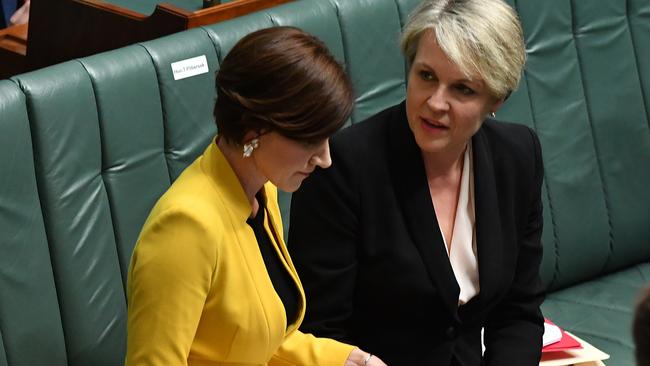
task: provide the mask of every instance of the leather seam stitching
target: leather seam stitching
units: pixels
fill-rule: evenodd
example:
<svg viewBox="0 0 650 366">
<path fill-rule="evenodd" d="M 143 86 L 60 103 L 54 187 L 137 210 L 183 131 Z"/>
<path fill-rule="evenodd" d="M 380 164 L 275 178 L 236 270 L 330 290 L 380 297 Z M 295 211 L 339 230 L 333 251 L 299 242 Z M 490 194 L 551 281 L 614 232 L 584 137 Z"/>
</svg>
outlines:
<svg viewBox="0 0 650 366">
<path fill-rule="evenodd" d="M 547 199 L 550 212 L 553 239 L 554 259 L 555 259 L 553 275 L 550 282 L 547 284 L 547 288 L 551 288 L 558 280 L 560 276 L 560 271 L 559 238 L 557 233 L 558 231 L 551 191 L 547 177 L 546 168 L 543 173 L 544 177 L 543 182 L 546 192 Z M 527 70 L 523 69 L 523 78 L 527 86 L 526 90 L 531 110 L 532 124 L 536 131 L 538 130 L 537 122 L 535 116 L 536 116 L 535 109 L 529 83 Z M 516 12 L 518 10 L 516 0 L 514 4 Z"/>
<path fill-rule="evenodd" d="M 171 185 L 174 179 L 173 179 L 169 160 L 169 156 L 171 155 L 168 151 L 168 147 L 166 144 L 168 138 L 167 133 L 167 123 L 166 110 L 163 98 L 163 94 L 161 86 L 161 79 L 158 67 L 153 57 L 146 46 L 142 43 L 137 43 L 138 46 L 142 47 L 149 56 L 155 72 L 157 81 L 158 90 L 160 101 L 162 122 L 163 138 L 163 154 L 168 173 L 169 183 Z"/>
<path fill-rule="evenodd" d="M 640 62 L 638 53 L 637 52 L 637 43 L 635 40 L 635 33 L 631 25 L 630 18 L 629 10 L 630 6 L 629 4 L 629 0 L 625 0 L 625 12 L 626 22 L 629 32 L 630 36 L 630 40 L 632 44 L 632 48 L 637 74 L 639 77 L 639 83 L 642 100 L 644 109 L 646 113 L 646 123 L 650 129 L 650 111 L 646 103 L 646 92 L 641 77 L 641 70 L 642 70 L 639 66 Z"/>
<path fill-rule="evenodd" d="M 580 78 L 585 105 L 586 114 L 594 150 L 596 163 L 598 168 L 598 174 L 601 186 L 607 219 L 609 235 L 609 251 L 607 257 L 604 261 L 599 272 L 600 275 L 605 271 L 612 259 L 614 250 L 614 243 L 613 228 L 610 211 L 611 207 L 609 200 L 609 194 L 605 178 L 603 174 L 603 169 L 598 145 L 594 129 L 592 113 L 589 107 L 590 105 L 588 96 L 586 91 L 584 70 L 583 69 L 583 63 L 578 43 L 578 37 L 576 37 L 576 11 L 575 0 L 571 0 L 570 5 L 571 13 L 572 35 L 573 42 L 576 51 L 577 65 L 580 74 Z"/>
</svg>

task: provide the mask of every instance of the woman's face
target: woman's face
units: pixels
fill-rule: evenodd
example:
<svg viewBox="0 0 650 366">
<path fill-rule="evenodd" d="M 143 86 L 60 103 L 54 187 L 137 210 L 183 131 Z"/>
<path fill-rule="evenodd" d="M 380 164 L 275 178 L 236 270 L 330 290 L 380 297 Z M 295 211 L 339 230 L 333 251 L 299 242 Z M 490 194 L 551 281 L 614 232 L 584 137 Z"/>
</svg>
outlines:
<svg viewBox="0 0 650 366">
<path fill-rule="evenodd" d="M 294 192 L 299 188 L 302 182 L 316 167 L 327 168 L 331 165 L 331 159 L 329 151 L 329 140 L 325 139 L 316 144 L 307 144 L 287 138 L 275 132 L 271 132 L 260 135 L 259 140 L 259 146 L 252 155 L 258 170 L 270 181 L 280 189 L 286 192 Z"/>
<path fill-rule="evenodd" d="M 502 103 L 490 95 L 484 82 L 479 79 L 468 79 L 461 71 L 458 66 L 451 62 L 438 45 L 433 32 L 428 30 L 420 38 L 416 55 L 409 71 L 406 104 L 407 120 L 419 147 L 425 153 L 437 153 L 455 155 L 463 152 L 468 142 L 480 127 L 486 115 L 496 110 Z"/>
</svg>

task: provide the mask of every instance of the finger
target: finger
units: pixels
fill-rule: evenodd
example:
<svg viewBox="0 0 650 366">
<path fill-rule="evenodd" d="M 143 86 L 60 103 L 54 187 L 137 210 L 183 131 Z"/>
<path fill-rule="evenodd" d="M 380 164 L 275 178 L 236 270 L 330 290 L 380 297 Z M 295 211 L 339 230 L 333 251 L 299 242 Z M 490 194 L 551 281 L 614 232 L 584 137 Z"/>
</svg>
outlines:
<svg viewBox="0 0 650 366">
<path fill-rule="evenodd" d="M 11 16 L 10 20 L 10 24 L 13 25 L 22 24 L 27 22 L 28 21 L 29 13 L 29 4 L 25 4 L 20 8 Z"/>
</svg>

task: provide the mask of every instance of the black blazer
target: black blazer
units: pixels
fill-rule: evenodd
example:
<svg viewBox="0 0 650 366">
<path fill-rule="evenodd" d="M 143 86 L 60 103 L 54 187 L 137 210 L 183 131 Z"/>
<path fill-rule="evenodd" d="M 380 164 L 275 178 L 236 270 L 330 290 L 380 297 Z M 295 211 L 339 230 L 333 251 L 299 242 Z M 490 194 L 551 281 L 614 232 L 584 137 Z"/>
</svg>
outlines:
<svg viewBox="0 0 650 366">
<path fill-rule="evenodd" d="M 543 289 L 539 276 L 542 249 L 540 241 L 542 226 L 541 187 L 543 171 L 539 141 L 533 131 L 525 126 L 486 120 L 473 138 L 476 227 L 480 293 L 466 304 L 458 308 L 459 288 L 454 276 L 436 218 L 428 187 L 421 153 L 408 126 L 404 102 L 340 132 L 331 142 L 332 168 L 315 172 L 292 197 L 289 248 L 307 295 L 307 313 L 301 330 L 351 343 L 379 356 L 390 366 L 437 365 L 485 365 L 516 366 L 539 365 L 543 320 L 539 307 L 543 299 Z M 481 327 L 485 327 L 485 355 L 481 356 Z"/>
</svg>

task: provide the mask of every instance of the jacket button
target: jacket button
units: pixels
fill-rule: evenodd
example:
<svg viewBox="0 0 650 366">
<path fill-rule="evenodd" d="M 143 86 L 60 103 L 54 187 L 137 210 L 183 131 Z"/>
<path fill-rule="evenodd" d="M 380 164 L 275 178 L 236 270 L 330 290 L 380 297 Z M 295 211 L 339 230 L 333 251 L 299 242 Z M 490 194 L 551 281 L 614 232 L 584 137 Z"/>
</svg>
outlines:
<svg viewBox="0 0 650 366">
<path fill-rule="evenodd" d="M 446 336 L 450 339 L 456 338 L 457 334 L 457 331 L 455 327 L 453 326 L 449 326 L 446 330 L 445 332 Z"/>
</svg>

